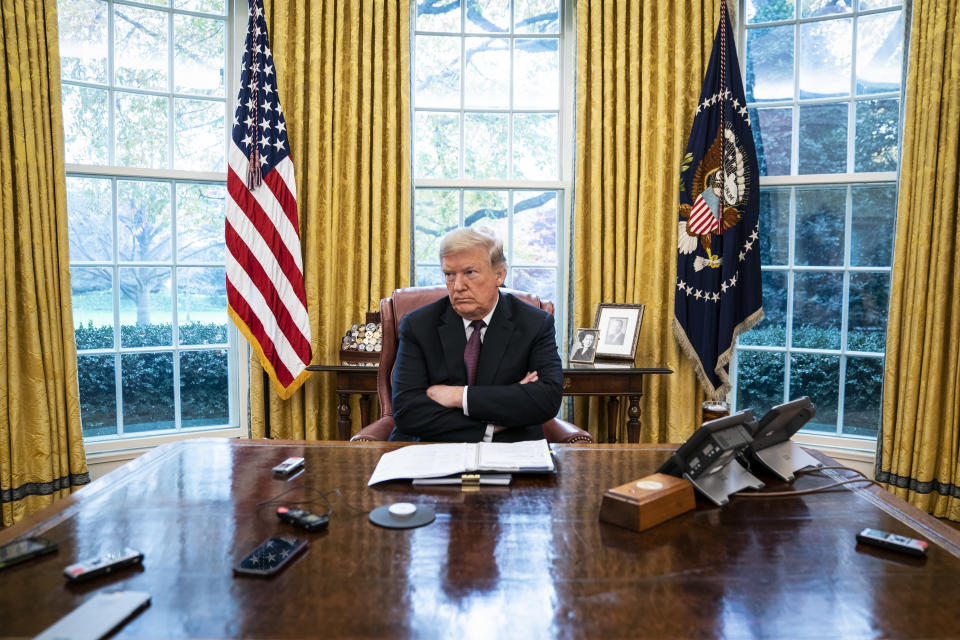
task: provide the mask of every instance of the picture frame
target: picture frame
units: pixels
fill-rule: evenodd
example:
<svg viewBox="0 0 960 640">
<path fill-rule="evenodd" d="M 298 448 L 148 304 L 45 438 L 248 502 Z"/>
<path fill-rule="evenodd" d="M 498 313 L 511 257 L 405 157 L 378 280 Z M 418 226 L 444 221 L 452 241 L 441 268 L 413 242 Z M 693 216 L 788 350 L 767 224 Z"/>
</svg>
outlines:
<svg viewBox="0 0 960 640">
<path fill-rule="evenodd" d="M 569 360 L 572 363 L 581 363 L 592 364 L 596 356 L 596 347 L 599 337 L 599 330 L 594 328 L 577 328 L 574 333 L 574 341 Z"/>
<path fill-rule="evenodd" d="M 645 305 L 637 304 L 598 303 L 593 327 L 599 331 L 595 358 L 634 360 Z"/>
</svg>

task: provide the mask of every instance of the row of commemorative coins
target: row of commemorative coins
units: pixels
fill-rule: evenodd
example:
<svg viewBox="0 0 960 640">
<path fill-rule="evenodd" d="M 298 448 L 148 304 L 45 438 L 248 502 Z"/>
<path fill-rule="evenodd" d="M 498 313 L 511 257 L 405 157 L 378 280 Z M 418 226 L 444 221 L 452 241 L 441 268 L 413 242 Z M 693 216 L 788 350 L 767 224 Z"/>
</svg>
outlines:
<svg viewBox="0 0 960 640">
<path fill-rule="evenodd" d="M 379 323 L 368 323 L 366 324 L 354 324 L 346 333 L 342 341 L 341 350 L 380 352 L 382 348 L 382 325 Z"/>
</svg>

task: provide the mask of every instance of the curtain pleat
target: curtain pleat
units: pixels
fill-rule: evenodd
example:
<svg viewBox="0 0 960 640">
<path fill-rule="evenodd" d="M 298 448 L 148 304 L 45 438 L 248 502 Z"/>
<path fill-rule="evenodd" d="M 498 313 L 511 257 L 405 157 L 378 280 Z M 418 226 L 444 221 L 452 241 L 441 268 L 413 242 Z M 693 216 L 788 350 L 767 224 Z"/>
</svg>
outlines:
<svg viewBox="0 0 960 640">
<path fill-rule="evenodd" d="M 960 145 L 960 3 L 956 0 L 915 0 L 912 7 L 896 237 L 887 333 L 882 432 L 879 444 L 877 477 L 892 492 L 933 515 L 960 521 L 960 319 L 960 243 L 958 171 Z"/>
<path fill-rule="evenodd" d="M 678 348 L 671 329 L 675 275 L 679 170 L 713 41 L 720 0 L 687 0 L 675 2 L 641 2 L 582 0 L 577 5 L 577 62 L 572 304 L 574 327 L 591 327 L 598 302 L 645 304 L 636 358 L 637 366 L 667 366 L 674 374 L 646 376 L 641 410 L 642 442 L 680 442 L 700 424 L 699 405 L 704 396 L 691 365 Z M 626 409 L 622 406 L 617 425 L 606 425 L 604 404 L 598 399 L 577 399 L 573 419 L 601 442 L 614 435 L 626 441 Z"/>
<path fill-rule="evenodd" d="M 295 0 L 266 2 L 265 11 L 297 182 L 306 292 L 314 341 L 314 363 L 336 363 L 344 330 L 379 308 L 379 300 L 409 282 L 411 197 L 409 77 L 409 0 L 359 0 L 355 2 Z M 271 438 L 336 439 L 335 387 L 332 375 L 314 373 L 294 396 L 284 402 L 269 391 Z M 264 435 L 262 369 L 251 359 L 251 433 L 256 438 Z"/>
<path fill-rule="evenodd" d="M 3 231 L 0 240 L 0 426 L 0 503 L 3 525 L 9 525 L 71 492 L 72 488 L 89 482 L 82 439 L 69 273 L 68 236 L 56 5 L 56 0 L 23 0 L 0 5 L 0 86 L 6 87 L 0 98 L 0 213 Z"/>
</svg>

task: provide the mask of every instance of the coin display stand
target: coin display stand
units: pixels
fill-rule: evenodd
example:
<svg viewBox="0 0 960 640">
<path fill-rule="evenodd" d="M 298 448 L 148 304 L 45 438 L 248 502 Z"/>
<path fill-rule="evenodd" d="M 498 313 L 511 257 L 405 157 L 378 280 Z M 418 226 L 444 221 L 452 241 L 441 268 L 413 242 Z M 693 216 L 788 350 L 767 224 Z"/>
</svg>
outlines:
<svg viewBox="0 0 960 640">
<path fill-rule="evenodd" d="M 367 312 L 365 322 L 353 324 L 346 332 L 342 340 L 340 351 L 340 359 L 343 364 L 362 364 L 374 366 L 378 363 L 382 346 L 382 329 L 379 312 Z"/>
</svg>

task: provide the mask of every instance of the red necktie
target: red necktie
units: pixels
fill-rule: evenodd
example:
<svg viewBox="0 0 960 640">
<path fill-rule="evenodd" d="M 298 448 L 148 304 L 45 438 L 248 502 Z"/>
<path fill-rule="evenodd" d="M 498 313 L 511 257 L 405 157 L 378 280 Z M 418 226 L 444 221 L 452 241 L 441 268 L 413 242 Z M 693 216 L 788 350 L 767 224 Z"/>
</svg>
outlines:
<svg viewBox="0 0 960 640">
<path fill-rule="evenodd" d="M 475 384 L 481 346 L 481 328 L 485 326 L 484 320 L 474 320 L 469 325 L 474 328 L 472 333 L 466 344 L 464 355 L 464 360 L 468 376 L 468 387 Z"/>
</svg>

